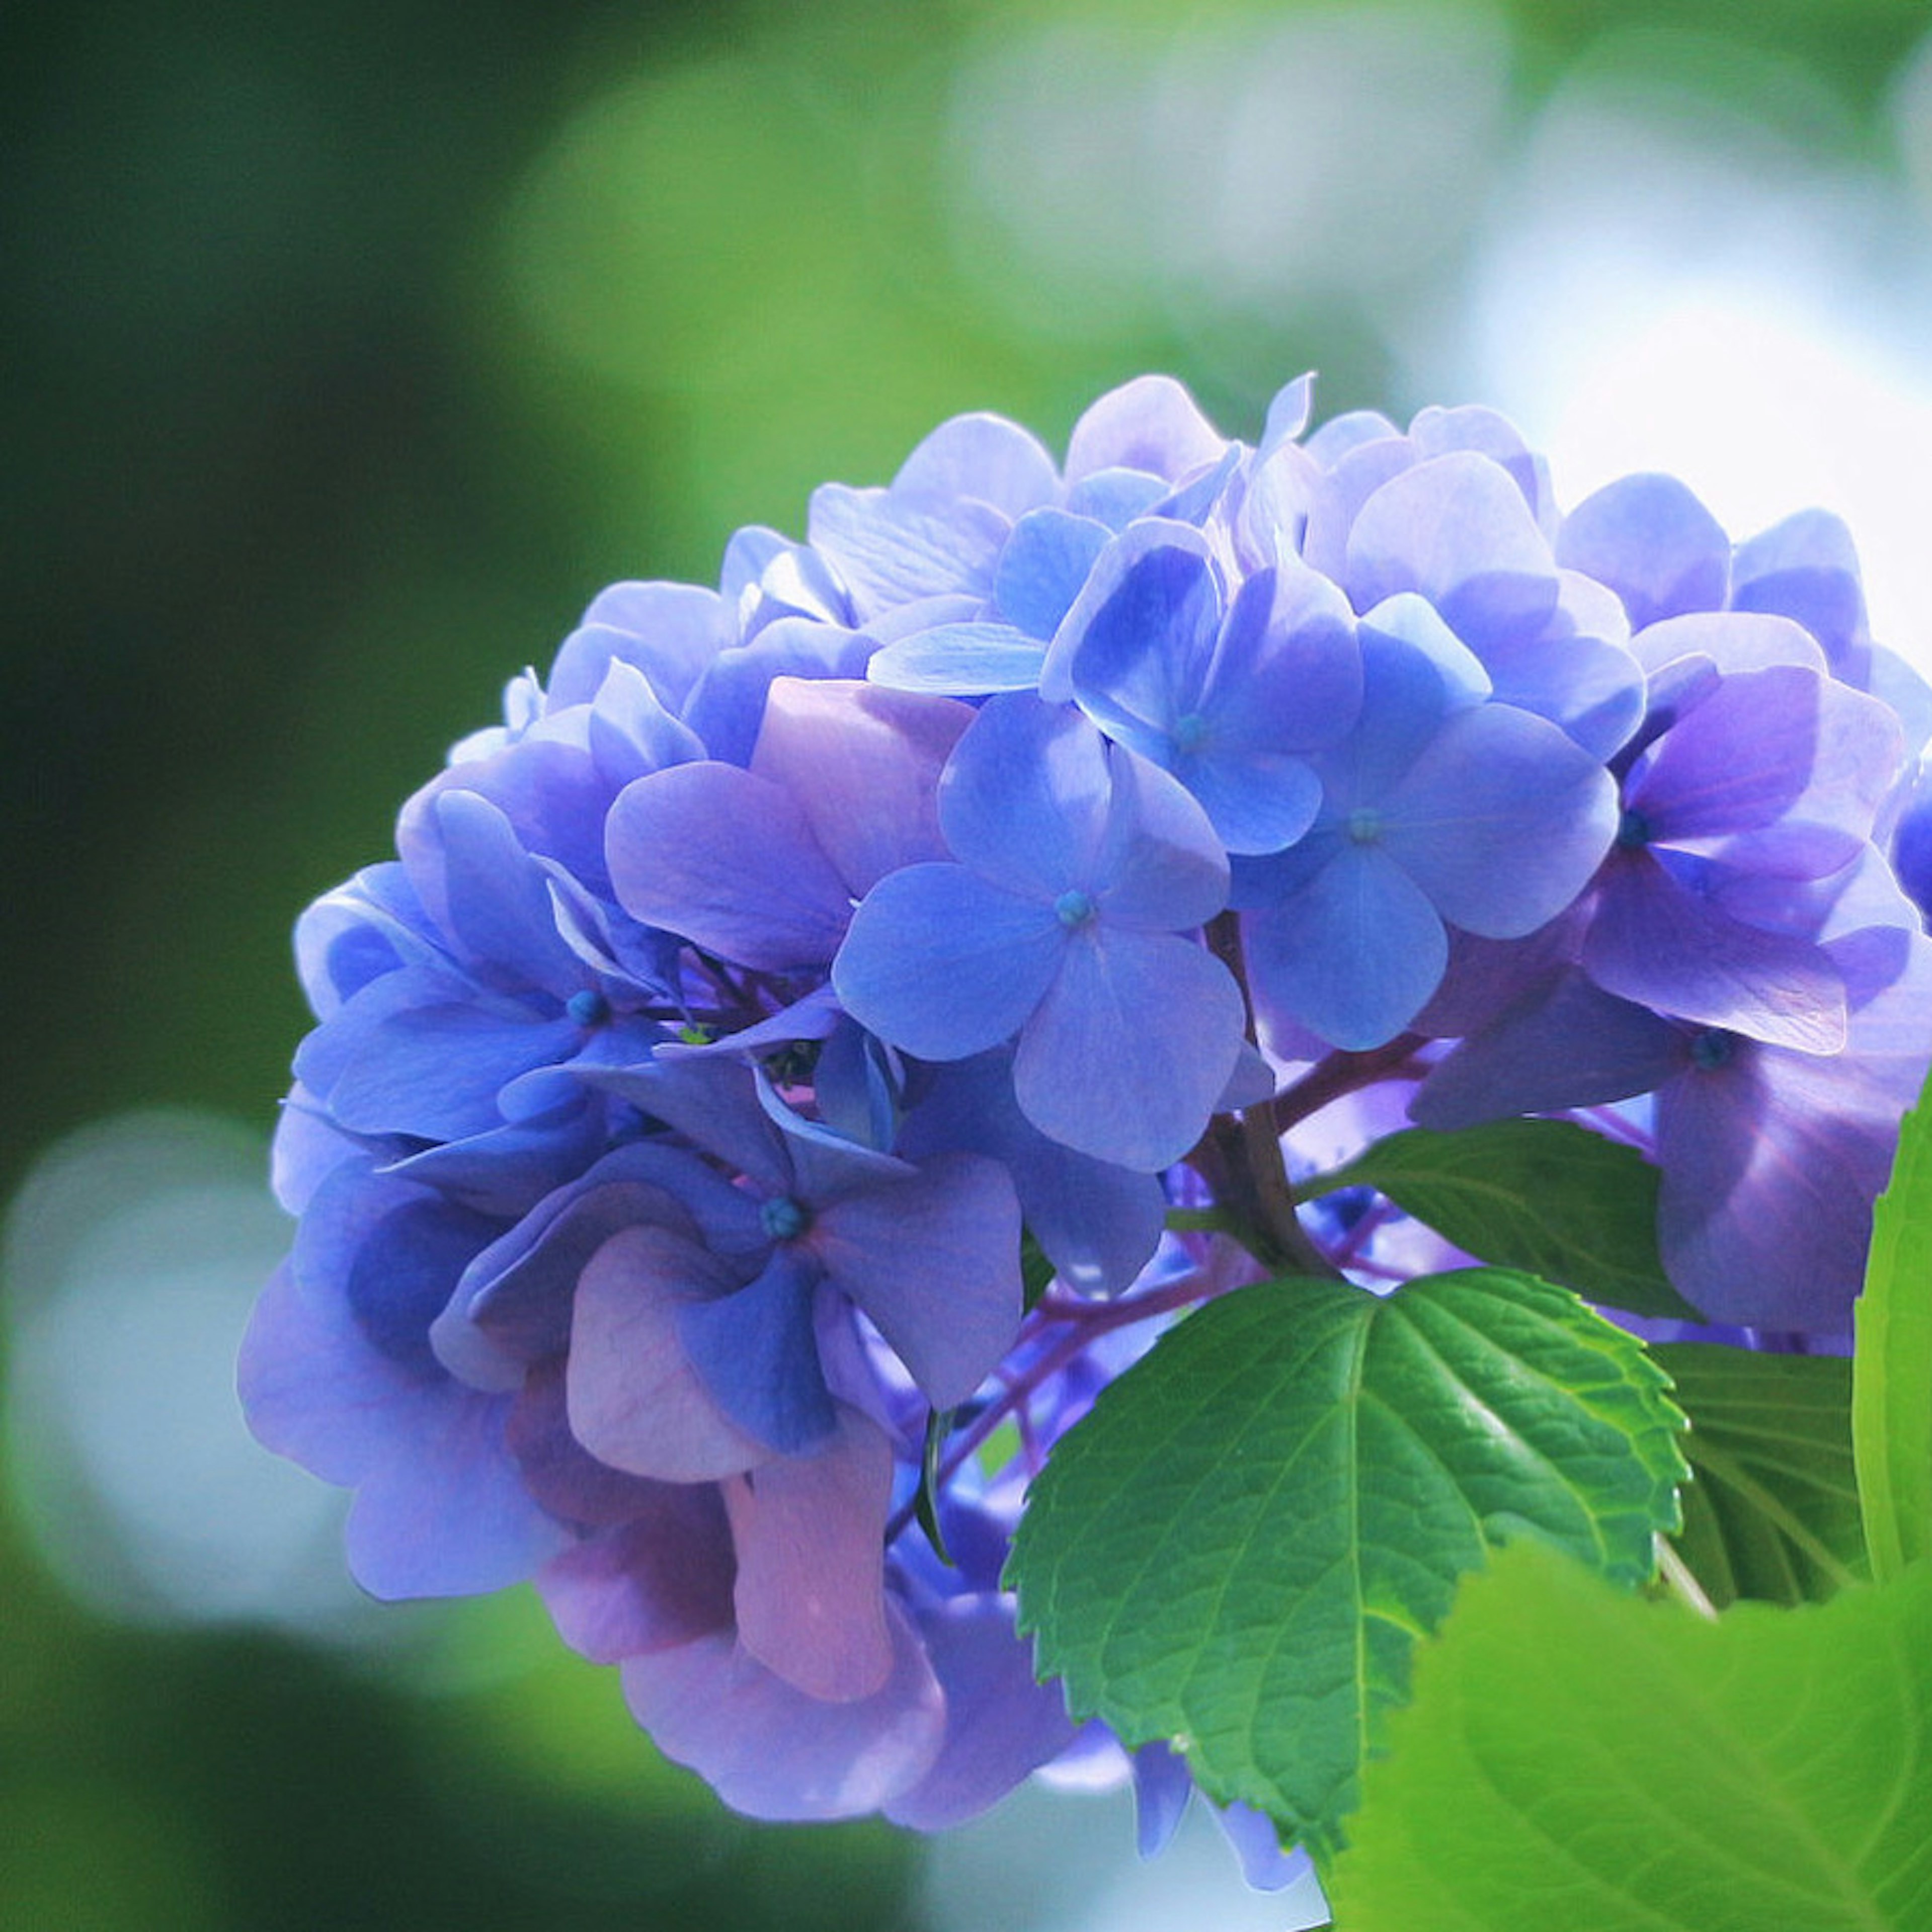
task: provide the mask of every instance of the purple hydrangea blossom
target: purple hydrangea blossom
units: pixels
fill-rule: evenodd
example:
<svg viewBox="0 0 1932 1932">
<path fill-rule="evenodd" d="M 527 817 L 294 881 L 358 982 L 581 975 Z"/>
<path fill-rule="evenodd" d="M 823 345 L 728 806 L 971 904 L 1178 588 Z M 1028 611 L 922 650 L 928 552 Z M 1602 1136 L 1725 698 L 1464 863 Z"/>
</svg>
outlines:
<svg viewBox="0 0 1932 1932">
<path fill-rule="evenodd" d="M 860 904 L 832 971 L 839 1000 L 860 1023 L 914 1057 L 937 1062 L 968 1058 L 1017 1037 L 1014 1089 L 1025 1116 L 1048 1136 L 1094 1158 L 1152 1172 L 1173 1163 L 1198 1139 L 1232 1072 L 1243 1033 L 1240 994 L 1222 965 L 1184 934 L 1218 914 L 1227 897 L 1227 860 L 1199 806 L 1166 774 L 1122 747 L 1109 748 L 1078 715 L 1018 694 L 989 700 L 960 742 L 940 790 L 940 823 L 956 861 L 910 866 L 882 880 Z"/>
<path fill-rule="evenodd" d="M 1932 946 L 1926 808 L 1906 767 L 1932 730 L 1932 696 L 1870 634 L 1849 537 L 1814 513 L 1737 545 L 1682 484 L 1640 476 L 1561 513 L 1543 461 L 1489 410 L 1341 416 L 1310 433 L 1307 379 L 1282 391 L 1255 447 L 1224 437 L 1170 378 L 1143 377 L 1092 405 L 1059 461 L 1025 430 L 984 415 L 942 424 L 883 488 L 819 490 L 802 540 L 748 528 L 728 544 L 718 586 L 618 584 L 402 812 L 395 855 L 317 901 L 297 928 L 298 964 L 315 1015 L 275 1141 L 275 1186 L 300 1225 L 244 1348 L 243 1398 L 262 1439 L 357 1492 L 348 1535 L 355 1574 L 384 1596 L 489 1590 L 533 1577 L 566 1640 L 620 1671 L 638 1721 L 741 1810 L 776 1819 L 883 1814 L 921 1830 L 968 1818 L 1035 1770 L 1129 1762 L 1035 1677 L 1000 1577 L 1028 1485 L 1102 1388 L 1178 1315 L 1264 1271 L 1244 1248 L 1257 1148 L 1300 1180 L 1397 1128 L 1558 1113 L 1640 1145 L 1661 1169 L 1660 1245 L 1679 1291 L 1737 1332 L 1840 1335 L 1888 1152 L 1932 1047 Z M 1288 1230 L 1304 1261 L 1382 1292 L 1451 1258 L 1440 1238 L 1364 1189 L 1318 1202 Z M 1134 1765 L 1150 1842 L 1186 1797 L 1184 1762 L 1153 1746 Z M 1229 1818 L 1256 1874 L 1285 1874 L 1264 1820 Z"/>
</svg>

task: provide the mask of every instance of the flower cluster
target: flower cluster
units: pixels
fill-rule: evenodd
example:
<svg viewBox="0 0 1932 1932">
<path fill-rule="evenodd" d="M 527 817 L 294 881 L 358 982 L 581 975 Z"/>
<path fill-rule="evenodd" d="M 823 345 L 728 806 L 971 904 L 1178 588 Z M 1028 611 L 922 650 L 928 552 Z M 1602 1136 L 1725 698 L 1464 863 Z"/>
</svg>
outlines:
<svg viewBox="0 0 1932 1932">
<path fill-rule="evenodd" d="M 1306 380 L 1278 397 L 1257 446 L 1225 440 L 1172 381 L 1146 378 L 1088 410 L 1059 464 L 1024 430 L 982 415 L 942 425 L 884 488 L 819 490 L 802 543 L 753 528 L 731 540 L 718 587 L 620 584 L 401 812 L 396 853 L 314 905 L 298 927 L 298 964 L 315 1012 L 276 1143 L 276 1184 L 299 1229 L 246 1342 L 243 1392 L 261 1438 L 357 1494 L 348 1533 L 356 1574 L 379 1595 L 488 1591 L 533 1575 L 565 1639 L 621 1673 L 639 1723 L 738 1808 L 767 1817 L 884 1814 L 922 1828 L 964 1819 L 1036 1768 L 1114 1749 L 1035 1680 L 1000 1574 L 1028 1481 L 1102 1386 L 1176 1312 L 1273 1267 L 1399 1277 L 1432 1249 L 1382 1201 L 1342 1194 L 1298 1212 L 1286 1180 L 1406 1120 L 1447 1130 L 1525 1113 L 1568 1114 L 1643 1148 L 1661 1170 L 1660 1249 L 1677 1287 L 1713 1322 L 1828 1339 L 1847 1328 L 1876 1193 L 1932 1042 L 1932 950 L 1899 872 L 1926 897 L 1927 812 L 1908 801 L 1932 706 L 1916 677 L 1868 636 L 1855 556 L 1835 520 L 1808 514 L 1738 545 L 1680 483 L 1633 476 L 1559 515 L 1541 462 L 1489 411 L 1346 416 L 1307 435 Z M 1138 1764 L 1151 1829 L 1173 1813 L 1180 1760 L 1154 1751 Z"/>
</svg>

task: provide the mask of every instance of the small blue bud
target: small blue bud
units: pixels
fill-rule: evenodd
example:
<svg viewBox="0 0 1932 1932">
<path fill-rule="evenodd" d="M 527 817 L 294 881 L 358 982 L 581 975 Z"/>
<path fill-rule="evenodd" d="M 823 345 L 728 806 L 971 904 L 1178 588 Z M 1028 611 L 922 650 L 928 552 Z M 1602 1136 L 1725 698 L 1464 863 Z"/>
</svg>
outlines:
<svg viewBox="0 0 1932 1932">
<path fill-rule="evenodd" d="M 566 1012 L 574 1023 L 586 1028 L 599 1026 L 609 1018 L 610 1009 L 604 996 L 595 989 L 584 988 L 572 994 L 566 1004 Z"/>
<path fill-rule="evenodd" d="M 760 1220 L 766 1234 L 775 1241 L 794 1240 L 805 1232 L 811 1222 L 807 1208 L 790 1197 L 776 1197 L 764 1202 L 760 1208 Z"/>
<path fill-rule="evenodd" d="M 1727 1064 L 1734 1055 L 1737 1042 L 1737 1035 L 1725 1029 L 1711 1028 L 1702 1030 L 1693 1038 L 1690 1050 L 1692 1064 L 1702 1071 L 1714 1071 Z"/>
<path fill-rule="evenodd" d="M 1652 834 L 1648 820 L 1642 812 L 1634 808 L 1625 808 L 1622 812 L 1616 839 L 1616 846 L 1624 850 L 1642 850 L 1649 844 Z"/>
<path fill-rule="evenodd" d="M 1196 751 L 1206 739 L 1209 730 L 1208 721 L 1198 712 L 1188 712 L 1176 720 L 1172 728 L 1172 741 L 1177 751 L 1184 754 Z"/>
<path fill-rule="evenodd" d="M 1383 835 L 1382 815 L 1372 807 L 1357 807 L 1350 812 L 1344 825 L 1347 838 L 1356 845 L 1366 845 L 1377 843 Z"/>
<path fill-rule="evenodd" d="M 1092 899 L 1085 892 L 1073 888 L 1061 894 L 1055 903 L 1055 914 L 1062 925 L 1071 930 L 1090 923 L 1096 916 L 1096 909 Z"/>
</svg>

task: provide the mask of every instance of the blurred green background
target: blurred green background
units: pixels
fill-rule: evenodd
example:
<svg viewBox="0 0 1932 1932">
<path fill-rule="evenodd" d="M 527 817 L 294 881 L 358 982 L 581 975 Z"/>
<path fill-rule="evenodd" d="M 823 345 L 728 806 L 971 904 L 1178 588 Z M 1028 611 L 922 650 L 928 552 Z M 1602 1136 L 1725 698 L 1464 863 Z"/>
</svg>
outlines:
<svg viewBox="0 0 1932 1932">
<path fill-rule="evenodd" d="M 564 1654 L 526 1592 L 473 1606 L 362 1605 L 340 1576 L 338 1499 L 252 1450 L 234 1414 L 229 1364 L 250 1295 L 285 1233 L 262 1190 L 262 1150 L 304 1013 L 288 962 L 288 928 L 309 897 L 386 851 L 395 806 L 614 578 L 710 578 L 735 524 L 800 528 L 814 482 L 877 482 L 945 414 L 994 407 L 1059 442 L 1094 394 L 1143 368 L 1180 375 L 1228 432 L 1252 436 L 1277 385 L 1315 368 L 1320 410 L 1480 400 L 1508 409 L 1555 458 L 1563 501 L 1625 466 L 1676 467 L 1739 532 L 1815 499 L 1845 512 L 1864 540 L 1880 629 L 1922 663 L 1932 626 L 1932 9 L 1922 0 L 1520 0 L 1503 4 L 754 4 L 100 0 L 0 10 L 0 326 L 5 342 L 0 1008 L 10 1018 L 0 1145 L 6 1434 L 0 1484 L 0 1929 L 306 1928 L 1150 1928 L 1236 1923 L 1240 1901 L 1204 1908 L 1218 1865 L 1130 1869 L 1119 1809 L 988 1828 L 936 1857 L 884 1828 L 777 1831 L 730 1818 L 628 1726 L 612 1678 Z"/>
</svg>

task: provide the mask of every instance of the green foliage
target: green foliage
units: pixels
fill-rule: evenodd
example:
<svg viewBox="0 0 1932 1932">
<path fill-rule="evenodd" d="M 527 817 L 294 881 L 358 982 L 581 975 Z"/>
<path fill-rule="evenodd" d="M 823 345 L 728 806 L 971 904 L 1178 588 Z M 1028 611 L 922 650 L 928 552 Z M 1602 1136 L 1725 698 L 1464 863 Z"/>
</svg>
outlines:
<svg viewBox="0 0 1932 1932">
<path fill-rule="evenodd" d="M 1589 1300 L 1651 1317 L 1701 1319 L 1669 1282 L 1659 1256 L 1656 1234 L 1658 1172 L 1635 1150 L 1570 1122 L 1522 1118 L 1451 1132 L 1407 1129 L 1379 1140 L 1343 1168 L 1318 1180 L 1318 1191 L 1370 1185 L 1469 1254 L 1496 1266 L 1520 1269 L 1569 1286 Z"/>
<path fill-rule="evenodd" d="M 1174 1739 L 1209 1794 L 1258 1806 L 1322 1856 L 1333 1851 L 1389 1708 L 1406 1698 L 1414 1644 L 1448 1614 L 1459 1576 L 1484 1563 L 1486 1546 L 1516 1532 L 1538 1534 L 1627 1584 L 1652 1574 L 1654 1534 L 1676 1526 L 1680 1418 L 1642 1347 L 1562 1288 L 1514 1272 L 1478 1269 L 1418 1280 L 1385 1300 L 1340 1282 L 1290 1280 L 1244 1288 L 1192 1315 L 1102 1394 L 1036 1482 L 1008 1570 L 1043 1670 L 1062 1675 L 1076 1715 L 1102 1715 L 1130 1743 Z"/>
<path fill-rule="evenodd" d="M 1511 1550 L 1466 1586 L 1444 1633 L 1418 1659 L 1414 1702 L 1391 1721 L 1390 1754 L 1366 1772 L 1366 1803 L 1328 1886 L 1342 1932 L 1546 1932 L 1553 1925 L 1601 1932 L 1923 1932 L 1932 1912 L 1932 1568 L 1920 1564 L 1886 1588 L 1850 1589 L 1828 1605 L 1792 1611 L 1742 1603 L 1714 1622 L 1700 1620 L 1681 1605 L 1620 1594 L 1547 1550 Z"/>
<path fill-rule="evenodd" d="M 1652 1351 L 1674 1382 L 1676 1400 L 1692 1424 L 1683 1444 L 1694 1476 L 1682 1494 L 1684 1526 L 1676 1540 L 1679 1552 L 1712 1603 L 1720 1607 L 1741 1597 L 1788 1604 L 1828 1599 L 1867 1570 L 1850 1434 L 1851 1363 L 1841 1358 L 1772 1354 L 1703 1344 L 1671 1344 Z"/>
<path fill-rule="evenodd" d="M 1897 1575 L 1906 1564 L 1932 1553 L 1932 1108 L 1924 1097 L 1904 1120 L 1889 1187 L 1876 1203 L 1873 1241 L 1864 1292 L 1856 1306 L 1856 1348 L 1853 1372 L 1852 1432 L 1858 1485 L 1874 1574 L 1881 1580 Z"/>
</svg>

